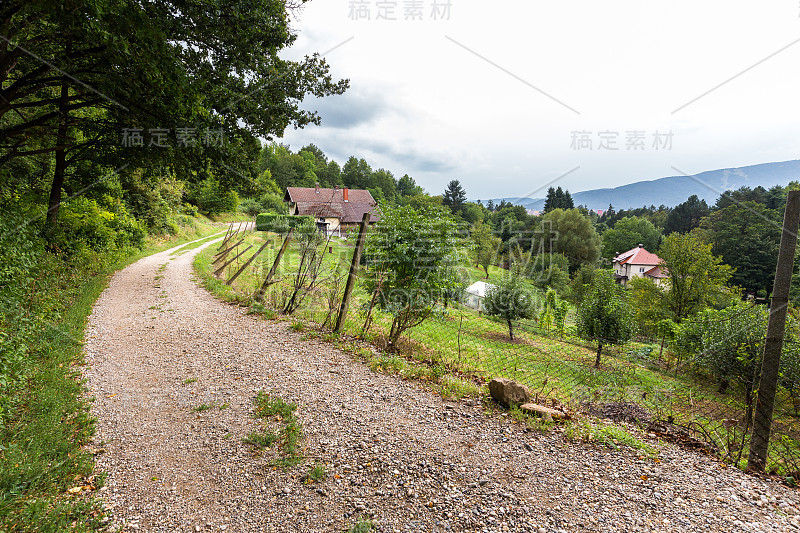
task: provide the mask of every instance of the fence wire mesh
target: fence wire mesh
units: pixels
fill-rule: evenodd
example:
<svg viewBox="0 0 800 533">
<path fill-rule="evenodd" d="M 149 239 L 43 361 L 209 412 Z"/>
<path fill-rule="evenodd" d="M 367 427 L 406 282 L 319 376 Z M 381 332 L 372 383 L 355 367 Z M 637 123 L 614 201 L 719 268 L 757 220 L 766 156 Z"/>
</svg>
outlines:
<svg viewBox="0 0 800 533">
<path fill-rule="evenodd" d="M 691 360 L 683 360 L 674 354 L 670 346 L 656 339 L 637 339 L 622 346 L 604 345 L 597 367 L 597 345 L 576 335 L 574 309 L 567 316 L 563 330 L 538 317 L 509 324 L 459 303 L 436 307 L 427 319 L 404 333 L 390 354 L 384 351 L 391 326 L 391 315 L 370 308 L 370 295 L 357 288 L 344 325 L 343 335 L 370 341 L 379 351 L 371 362 L 374 368 L 396 369 L 400 357 L 425 368 L 418 375 L 447 385 L 448 375 L 482 384 L 496 377 L 505 377 L 524 384 L 531 390 L 532 402 L 576 415 L 590 415 L 618 422 L 634 423 L 659 436 L 714 453 L 742 468 L 746 462 L 753 417 L 745 399 L 745 391 L 733 384 L 721 391 L 719 384 L 693 366 Z M 292 320 L 301 320 L 320 334 L 329 334 L 336 319 L 352 248 L 345 243 L 326 240 L 323 246 L 325 269 L 319 269 L 319 280 L 307 289 L 302 305 L 293 311 Z M 800 404 L 786 389 L 781 390 L 777 401 L 770 447 L 768 470 L 789 477 L 800 476 Z M 258 307 L 280 313 L 297 288 L 298 274 L 303 264 L 296 247 L 282 258 L 274 284 L 270 285 Z M 271 268 L 281 241 L 276 237 L 265 237 L 275 239 L 232 285 L 247 303 Z M 223 281 L 248 260 L 250 252 L 228 266 L 218 277 Z M 260 244 L 264 237 L 251 235 L 229 253 L 232 258 L 252 241 Z"/>
</svg>

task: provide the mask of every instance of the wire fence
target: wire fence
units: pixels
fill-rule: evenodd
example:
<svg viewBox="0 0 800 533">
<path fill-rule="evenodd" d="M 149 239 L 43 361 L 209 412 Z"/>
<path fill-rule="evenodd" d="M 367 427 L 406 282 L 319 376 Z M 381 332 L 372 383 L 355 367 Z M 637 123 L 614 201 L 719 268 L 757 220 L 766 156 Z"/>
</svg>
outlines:
<svg viewBox="0 0 800 533">
<path fill-rule="evenodd" d="M 746 462 L 753 417 L 744 391 L 732 384 L 725 390 L 688 360 L 682 360 L 657 339 L 639 339 L 621 346 L 604 345 L 597 367 L 597 344 L 577 337 L 572 312 L 560 329 L 547 320 L 514 321 L 510 325 L 460 303 L 437 306 L 426 320 L 405 332 L 394 346 L 394 353 L 378 355 L 377 366 L 393 367 L 392 359 L 401 356 L 429 369 L 428 376 L 438 379 L 454 374 L 479 384 L 501 376 L 527 385 L 534 403 L 575 415 L 587 415 L 638 425 L 657 436 L 711 452 L 742 468 Z M 302 305 L 292 311 L 294 320 L 302 320 L 322 332 L 330 332 L 337 316 L 352 248 L 324 242 L 326 267 L 320 278 L 303 296 Z M 767 470 L 791 478 L 800 477 L 800 405 L 787 390 L 781 390 L 777 399 Z M 380 349 L 386 349 L 391 325 L 391 315 L 371 308 L 371 295 L 357 289 L 342 331 L 345 335 L 367 340 Z M 249 296 L 257 292 L 281 245 L 277 240 L 258 249 L 266 251 L 248 264 L 248 254 L 242 254 L 217 276 L 223 280 L 246 267 L 232 289 Z M 297 288 L 298 273 L 304 266 L 292 249 L 281 260 L 275 279 L 257 305 L 276 313 L 284 309 Z M 250 244 L 246 238 L 228 253 L 233 257 Z"/>
</svg>

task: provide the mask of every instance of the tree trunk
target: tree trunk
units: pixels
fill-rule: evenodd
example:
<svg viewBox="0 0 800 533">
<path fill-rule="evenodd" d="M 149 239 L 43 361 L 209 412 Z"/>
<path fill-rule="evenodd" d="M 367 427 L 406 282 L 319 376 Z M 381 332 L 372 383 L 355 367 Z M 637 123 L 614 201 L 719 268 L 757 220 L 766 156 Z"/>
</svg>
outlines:
<svg viewBox="0 0 800 533">
<path fill-rule="evenodd" d="M 514 341 L 513 329 L 513 325 L 511 320 L 507 320 L 507 323 L 509 331 L 510 340 Z"/>
<path fill-rule="evenodd" d="M 603 345 L 601 341 L 598 341 L 598 346 L 596 355 L 595 368 L 599 368 L 600 366 L 602 347 Z"/>
<path fill-rule="evenodd" d="M 55 142 L 57 147 L 55 154 L 55 161 L 54 174 L 49 197 L 47 217 L 45 229 L 45 234 L 48 238 L 52 237 L 56 227 L 59 209 L 61 202 L 61 194 L 66 168 L 66 153 L 65 148 L 69 115 L 67 109 L 69 93 L 69 87 L 65 79 L 61 85 L 60 89 L 59 110 L 59 120 Z"/>
</svg>

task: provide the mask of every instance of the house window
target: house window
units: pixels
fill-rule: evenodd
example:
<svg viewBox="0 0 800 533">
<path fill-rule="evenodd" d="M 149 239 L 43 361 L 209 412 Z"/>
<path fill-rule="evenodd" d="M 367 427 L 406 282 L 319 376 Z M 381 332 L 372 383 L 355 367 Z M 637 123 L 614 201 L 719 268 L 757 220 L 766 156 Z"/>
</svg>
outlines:
<svg viewBox="0 0 800 533">
<path fill-rule="evenodd" d="M 639 273 L 644 273 L 645 271 L 645 267 L 640 267 L 639 269 Z"/>
</svg>

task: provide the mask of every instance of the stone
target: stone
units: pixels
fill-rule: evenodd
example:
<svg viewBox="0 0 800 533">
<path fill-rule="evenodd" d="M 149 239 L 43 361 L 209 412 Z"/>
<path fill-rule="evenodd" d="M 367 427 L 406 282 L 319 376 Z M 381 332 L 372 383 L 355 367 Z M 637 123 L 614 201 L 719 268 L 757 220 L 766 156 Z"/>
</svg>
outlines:
<svg viewBox="0 0 800 533">
<path fill-rule="evenodd" d="M 560 410 L 550 408 L 536 404 L 530 403 L 525 403 L 519 407 L 522 411 L 539 416 L 546 420 L 559 419 L 563 419 L 567 418 L 566 413 Z"/>
<path fill-rule="evenodd" d="M 528 403 L 531 398 L 531 393 L 527 386 L 512 380 L 505 378 L 494 378 L 488 383 L 489 390 L 493 399 L 504 406 L 509 407 L 513 405 L 517 406 Z"/>
</svg>

